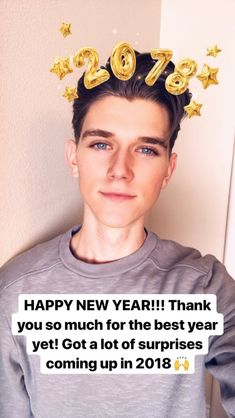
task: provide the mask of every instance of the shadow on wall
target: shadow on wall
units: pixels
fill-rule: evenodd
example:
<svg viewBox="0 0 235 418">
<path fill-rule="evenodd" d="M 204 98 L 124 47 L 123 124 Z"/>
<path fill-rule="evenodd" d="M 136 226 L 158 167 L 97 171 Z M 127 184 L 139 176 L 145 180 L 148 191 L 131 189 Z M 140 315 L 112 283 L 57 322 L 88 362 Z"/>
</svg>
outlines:
<svg viewBox="0 0 235 418">
<path fill-rule="evenodd" d="M 33 123 L 22 134 L 13 150 L 11 156 L 13 163 L 6 173 L 6 186 L 3 191 L 4 209 L 2 223 L 2 236 L 4 240 L 2 244 L 1 264 L 4 264 L 7 260 L 40 242 L 47 240 L 59 234 L 67 229 L 72 225 L 81 222 L 82 214 L 82 203 L 77 182 L 71 177 L 64 158 L 64 147 L 66 140 L 72 137 L 70 126 L 71 115 L 69 115 L 69 123 L 58 113 L 45 114 L 44 111 L 35 116 Z M 69 129 L 65 128 L 67 124 Z"/>
</svg>

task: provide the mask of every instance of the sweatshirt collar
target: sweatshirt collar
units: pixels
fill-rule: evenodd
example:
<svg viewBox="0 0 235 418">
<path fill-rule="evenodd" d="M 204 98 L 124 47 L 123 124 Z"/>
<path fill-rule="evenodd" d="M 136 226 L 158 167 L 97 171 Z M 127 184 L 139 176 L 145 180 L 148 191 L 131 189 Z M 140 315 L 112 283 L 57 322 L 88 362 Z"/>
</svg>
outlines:
<svg viewBox="0 0 235 418">
<path fill-rule="evenodd" d="M 79 275 L 95 278 L 108 277 L 112 276 L 119 275 L 135 268 L 142 264 L 143 262 L 150 254 L 157 245 L 157 236 L 153 233 L 147 230 L 147 237 L 143 244 L 139 249 L 127 256 L 117 260 L 109 262 L 96 264 L 88 263 L 78 259 L 72 254 L 70 247 L 70 242 L 73 235 L 78 232 L 81 226 L 76 226 L 71 229 L 62 235 L 59 246 L 60 257 L 62 262 L 65 266 Z"/>
</svg>

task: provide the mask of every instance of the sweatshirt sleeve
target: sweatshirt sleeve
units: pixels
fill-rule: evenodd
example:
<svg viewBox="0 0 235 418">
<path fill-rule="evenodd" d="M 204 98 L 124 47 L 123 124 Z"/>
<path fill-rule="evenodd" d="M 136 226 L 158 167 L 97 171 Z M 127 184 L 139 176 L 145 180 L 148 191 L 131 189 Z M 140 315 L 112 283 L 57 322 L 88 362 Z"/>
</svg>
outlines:
<svg viewBox="0 0 235 418">
<path fill-rule="evenodd" d="M 217 311 L 223 314 L 224 318 L 224 331 L 223 335 L 215 336 L 210 337 L 209 351 L 205 359 L 205 365 L 211 373 L 218 381 L 220 385 L 222 403 L 226 412 L 230 418 L 235 418 L 235 281 L 230 277 L 225 268 L 219 261 L 214 259 L 206 280 L 204 291 L 209 294 L 212 293 L 217 295 Z"/>
<path fill-rule="evenodd" d="M 1 309 L 0 310 L 0 417 L 5 418 L 33 418 L 33 414 L 31 412 L 29 398 L 25 385 L 24 375 L 20 361 L 20 357 L 11 331 L 11 327 L 9 322 Z"/>
</svg>

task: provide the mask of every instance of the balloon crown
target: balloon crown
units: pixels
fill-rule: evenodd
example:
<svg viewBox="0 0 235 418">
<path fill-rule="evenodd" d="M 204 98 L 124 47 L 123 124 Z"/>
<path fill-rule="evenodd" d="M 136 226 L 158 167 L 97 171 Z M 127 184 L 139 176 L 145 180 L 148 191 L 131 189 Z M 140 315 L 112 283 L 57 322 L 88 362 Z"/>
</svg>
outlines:
<svg viewBox="0 0 235 418">
<path fill-rule="evenodd" d="M 95 49 L 88 47 L 83 47 L 78 50 L 73 57 L 55 58 L 53 66 L 49 70 L 56 74 L 61 81 L 67 74 L 74 72 L 71 66 L 71 60 L 75 66 L 80 68 L 85 65 L 85 59 L 88 60 L 87 68 L 84 77 L 84 85 L 87 89 L 91 89 L 105 82 L 110 78 L 110 74 L 107 69 L 99 68 L 99 55 Z M 202 70 L 196 75 L 198 68 L 197 62 L 189 58 L 185 58 L 176 64 L 174 71 L 169 74 L 165 81 L 165 87 L 168 92 L 173 95 L 179 95 L 184 93 L 188 88 L 190 79 L 195 76 L 201 82 L 204 89 L 214 84 L 218 84 L 217 76 L 218 68 L 213 68 L 204 63 Z M 136 55 L 134 50 L 128 42 L 119 43 L 113 48 L 110 59 L 110 63 L 112 71 L 115 77 L 123 81 L 128 80 L 134 75 L 136 68 Z M 145 78 L 145 83 L 150 86 L 153 86 L 164 71 L 171 60 L 173 53 L 171 50 L 158 48 L 150 51 L 151 56 L 155 63 Z M 192 98 L 189 104 L 183 108 L 189 117 L 196 116 L 200 116 L 200 111 L 202 104 L 196 102 Z M 76 88 L 66 87 L 65 91 L 63 95 L 69 102 L 79 98 Z M 64 37 L 71 35 L 71 24 L 63 23 L 60 29 Z M 207 56 L 216 57 L 221 50 L 217 45 L 207 49 Z"/>
</svg>

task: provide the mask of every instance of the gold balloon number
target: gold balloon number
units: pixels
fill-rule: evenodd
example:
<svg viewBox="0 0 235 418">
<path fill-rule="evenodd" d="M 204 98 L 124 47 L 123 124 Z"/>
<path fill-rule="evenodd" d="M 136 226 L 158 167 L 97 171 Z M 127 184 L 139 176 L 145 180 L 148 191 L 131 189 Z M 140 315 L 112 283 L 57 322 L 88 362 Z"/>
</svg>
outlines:
<svg viewBox="0 0 235 418">
<path fill-rule="evenodd" d="M 97 51 L 92 48 L 85 47 L 79 49 L 73 58 L 73 61 L 76 67 L 82 67 L 85 63 L 86 58 L 88 61 L 87 68 L 85 72 L 84 80 L 84 84 L 87 89 L 91 89 L 106 81 L 110 78 L 109 72 L 105 69 L 98 69 L 99 59 Z M 110 65 L 115 76 L 121 80 L 127 80 L 132 77 L 136 69 L 136 56 L 134 51 L 130 44 L 126 43 L 119 43 L 114 48 L 111 55 Z M 197 63 L 191 59 L 187 58 L 180 61 L 175 67 L 175 71 L 166 78 L 165 85 L 167 91 L 175 96 L 183 93 L 187 90 L 190 78 L 191 78 L 197 73 Z M 154 66 L 147 75 L 145 79 L 146 84 L 150 86 L 154 85 L 167 66 L 171 59 L 173 54 L 171 50 L 165 49 L 155 49 L 151 51 L 151 57 L 157 61 Z"/>
<path fill-rule="evenodd" d="M 196 74 L 197 70 L 197 64 L 194 60 L 188 58 L 181 60 L 175 67 L 175 71 L 168 76 L 165 83 L 166 90 L 170 93 L 174 95 L 178 95 L 183 93 L 187 90 L 189 82 L 189 79 L 193 77 Z"/>
<path fill-rule="evenodd" d="M 136 67 L 136 59 L 135 52 L 129 43 L 118 43 L 114 48 L 112 52 L 111 57 L 110 64 L 113 72 L 116 77 L 121 80 L 126 80 L 130 79 L 133 75 L 135 71 Z"/>
<path fill-rule="evenodd" d="M 91 89 L 102 83 L 106 81 L 111 77 L 108 71 L 104 69 L 98 69 L 99 59 L 98 53 L 95 49 L 86 47 L 78 50 L 73 58 L 74 65 L 77 67 L 82 67 L 85 63 L 85 59 L 88 59 L 88 63 L 84 78 L 84 84 L 87 89 Z"/>
<path fill-rule="evenodd" d="M 170 61 L 172 57 L 173 53 L 171 50 L 163 49 L 155 49 L 151 51 L 151 56 L 154 60 L 158 60 L 154 66 L 150 71 L 146 77 L 145 80 L 146 84 L 150 86 L 153 86 L 163 72 Z"/>
</svg>

